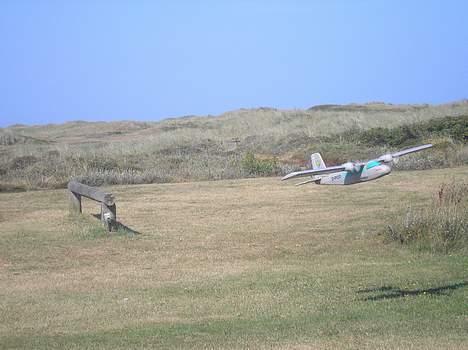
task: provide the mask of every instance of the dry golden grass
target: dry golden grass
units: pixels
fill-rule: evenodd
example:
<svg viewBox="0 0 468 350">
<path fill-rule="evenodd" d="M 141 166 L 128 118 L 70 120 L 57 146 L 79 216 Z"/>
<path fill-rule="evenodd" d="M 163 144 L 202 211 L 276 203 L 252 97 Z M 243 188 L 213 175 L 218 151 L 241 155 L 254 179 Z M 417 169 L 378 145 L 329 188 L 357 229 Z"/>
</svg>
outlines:
<svg viewBox="0 0 468 350">
<path fill-rule="evenodd" d="M 389 128 L 427 121 L 432 118 L 440 120 L 455 119 L 462 129 L 464 119 L 468 120 L 468 101 L 462 101 L 443 105 L 394 105 L 376 104 L 333 106 L 322 106 L 306 110 L 278 110 L 270 108 L 242 109 L 217 116 L 176 118 L 155 122 L 73 122 L 57 125 L 27 126 L 16 126 L 0 129 L 0 192 L 20 190 L 65 188 L 71 177 L 92 185 L 113 184 L 133 184 L 194 181 L 243 178 L 253 175 L 275 175 L 292 171 L 298 166 L 304 166 L 312 152 L 322 152 L 329 164 L 340 164 L 355 158 L 368 159 L 398 149 L 389 149 L 389 143 L 373 144 L 360 144 L 362 131 L 375 127 Z M 417 163 L 410 155 L 398 166 L 408 169 L 417 169 L 466 165 L 468 161 L 467 146 L 461 144 L 460 134 L 456 140 L 448 136 L 454 134 L 447 129 L 445 135 L 439 131 L 439 127 L 428 133 L 439 139 L 419 140 L 414 143 L 432 142 L 435 146 L 431 153 L 418 154 Z M 264 161 L 262 166 L 257 162 L 246 162 L 250 153 Z M 392 134 L 407 135 L 399 130 Z M 356 140 L 349 135 L 356 135 Z"/>
<path fill-rule="evenodd" d="M 418 349 L 441 348 L 461 349 L 468 347 L 466 301 L 468 261 L 466 256 L 434 256 L 383 243 L 376 233 L 406 202 L 421 207 L 430 200 L 433 190 L 448 178 L 467 178 L 468 167 L 417 172 L 398 172 L 374 182 L 346 187 L 305 186 L 298 188 L 274 178 L 176 184 L 121 186 L 109 189 L 117 196 L 117 219 L 139 234 L 123 230 L 108 236 L 92 215 L 99 212 L 98 204 L 84 199 L 84 216 L 69 216 L 65 190 L 0 194 L 0 348 L 260 348 L 308 349 L 363 348 L 373 349 L 406 348 Z M 400 291 L 400 295 L 387 294 L 389 286 Z M 431 291 L 440 287 L 442 294 Z"/>
</svg>

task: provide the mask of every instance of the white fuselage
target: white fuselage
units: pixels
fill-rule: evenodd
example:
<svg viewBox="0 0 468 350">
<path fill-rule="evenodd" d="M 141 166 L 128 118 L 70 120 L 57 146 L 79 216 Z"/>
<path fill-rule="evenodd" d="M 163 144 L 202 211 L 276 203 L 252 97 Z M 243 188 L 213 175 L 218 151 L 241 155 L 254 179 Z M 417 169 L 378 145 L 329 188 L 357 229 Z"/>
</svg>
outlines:
<svg viewBox="0 0 468 350">
<path fill-rule="evenodd" d="M 374 180 L 381 177 L 389 174 L 392 170 L 390 166 L 371 161 L 356 171 L 342 171 L 325 175 L 315 176 L 316 182 L 317 184 L 328 185 L 347 185 Z"/>
</svg>

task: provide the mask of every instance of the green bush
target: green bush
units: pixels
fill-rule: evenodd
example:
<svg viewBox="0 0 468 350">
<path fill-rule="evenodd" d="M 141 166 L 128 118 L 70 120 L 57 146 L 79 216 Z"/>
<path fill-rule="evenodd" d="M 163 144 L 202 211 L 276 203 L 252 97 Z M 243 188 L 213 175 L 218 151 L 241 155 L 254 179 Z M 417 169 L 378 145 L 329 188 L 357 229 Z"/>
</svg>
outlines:
<svg viewBox="0 0 468 350">
<path fill-rule="evenodd" d="M 394 223 L 388 225 L 387 229 L 384 233 L 387 240 L 398 241 L 402 244 L 415 246 L 422 250 L 428 250 L 432 252 L 448 253 L 457 250 L 468 251 L 468 183 L 454 183 L 443 184 L 436 193 L 432 203 L 427 208 L 421 209 L 415 209 L 410 207 L 400 216 L 394 219 Z"/>
<path fill-rule="evenodd" d="M 370 146 L 385 146 L 396 147 L 412 145 L 428 138 L 441 137 L 448 137 L 457 142 L 466 142 L 466 137 L 468 134 L 468 116 L 459 116 L 457 117 L 449 117 L 432 119 L 428 121 L 399 126 L 392 128 L 387 128 L 379 127 L 366 130 L 361 130 L 357 128 L 353 128 L 341 134 L 340 137 L 346 141 Z"/>
<path fill-rule="evenodd" d="M 279 171 L 278 165 L 276 159 L 260 159 L 256 158 L 254 154 L 248 151 L 242 160 L 241 164 L 243 169 L 247 175 L 252 176 L 261 176 L 276 175 Z"/>
</svg>

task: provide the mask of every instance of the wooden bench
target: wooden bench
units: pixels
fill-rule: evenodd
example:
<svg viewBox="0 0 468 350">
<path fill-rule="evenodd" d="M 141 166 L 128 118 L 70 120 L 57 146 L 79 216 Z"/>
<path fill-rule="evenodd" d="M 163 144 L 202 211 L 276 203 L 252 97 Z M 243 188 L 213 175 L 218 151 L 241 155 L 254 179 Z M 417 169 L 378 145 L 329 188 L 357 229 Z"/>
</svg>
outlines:
<svg viewBox="0 0 468 350">
<path fill-rule="evenodd" d="M 101 203 L 101 221 L 109 232 L 116 228 L 116 208 L 114 194 L 103 192 L 98 188 L 85 185 L 75 181 L 70 181 L 67 186 L 69 191 L 70 204 L 70 208 L 73 212 L 82 213 L 81 196 L 85 197 Z"/>
</svg>

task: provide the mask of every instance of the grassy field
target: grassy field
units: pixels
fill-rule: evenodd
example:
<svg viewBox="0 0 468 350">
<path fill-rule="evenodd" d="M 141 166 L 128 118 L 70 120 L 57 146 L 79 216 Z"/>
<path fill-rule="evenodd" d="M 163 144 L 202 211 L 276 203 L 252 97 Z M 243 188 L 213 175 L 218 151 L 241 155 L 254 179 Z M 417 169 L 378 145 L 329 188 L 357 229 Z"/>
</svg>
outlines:
<svg viewBox="0 0 468 350">
<path fill-rule="evenodd" d="M 296 349 L 323 348 L 356 349 L 466 349 L 468 345 L 468 255 L 431 255 L 394 244 L 385 244 L 378 232 L 407 205 L 422 206 L 427 204 L 439 184 L 450 179 L 467 179 L 468 167 L 441 170 L 396 172 L 375 182 L 347 187 L 306 186 L 299 188 L 272 178 L 174 184 L 121 186 L 108 188 L 117 195 L 117 218 L 129 228 L 107 236 L 93 215 L 99 213 L 98 204 L 84 200 L 84 216 L 70 216 L 67 211 L 66 191 L 54 190 L 0 194 L 0 349 L 25 348 L 43 349 L 214 348 Z"/>
</svg>

